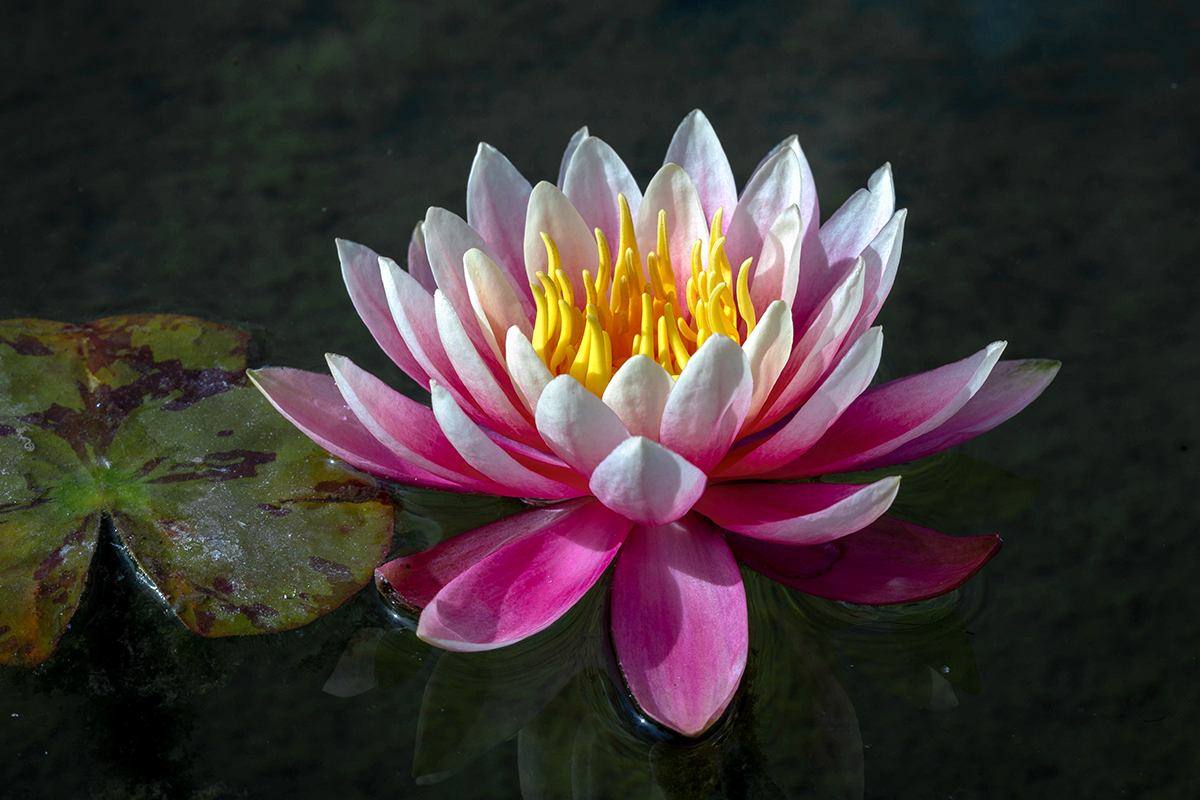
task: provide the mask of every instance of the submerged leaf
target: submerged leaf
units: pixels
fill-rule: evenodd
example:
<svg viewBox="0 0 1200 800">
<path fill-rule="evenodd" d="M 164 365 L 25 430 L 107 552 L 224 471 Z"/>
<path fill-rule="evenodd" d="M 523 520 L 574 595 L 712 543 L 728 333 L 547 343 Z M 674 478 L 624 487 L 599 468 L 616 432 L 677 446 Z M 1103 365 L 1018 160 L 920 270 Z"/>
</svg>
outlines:
<svg viewBox="0 0 1200 800">
<path fill-rule="evenodd" d="M 158 592 L 191 630 L 210 636 L 278 631 L 302 625 L 336 607 L 368 581 L 374 566 L 386 555 L 392 532 L 392 510 L 383 491 L 297 434 L 244 379 L 247 334 L 225 326 L 170 314 L 115 317 L 80 326 L 37 320 L 0 321 L 0 664 L 34 665 L 49 657 L 79 602 L 103 517 L 107 513 L 141 578 Z"/>
</svg>

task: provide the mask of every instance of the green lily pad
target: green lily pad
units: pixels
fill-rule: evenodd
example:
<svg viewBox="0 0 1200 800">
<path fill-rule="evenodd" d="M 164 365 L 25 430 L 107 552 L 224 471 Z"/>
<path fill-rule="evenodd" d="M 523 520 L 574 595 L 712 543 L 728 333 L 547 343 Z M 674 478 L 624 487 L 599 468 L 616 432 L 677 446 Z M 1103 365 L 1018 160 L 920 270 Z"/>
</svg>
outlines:
<svg viewBox="0 0 1200 800">
<path fill-rule="evenodd" d="M 383 489 L 319 449 L 278 415 L 244 377 L 247 334 L 222 325 L 171 314 L 114 317 L 80 326 L 32 319 L 0 322 L 0 664 L 37 665 L 51 655 L 77 607 L 103 522 L 107 518 L 142 580 L 153 587 L 189 629 L 208 637 L 278 631 L 300 626 L 337 607 L 369 581 L 374 567 L 386 556 L 392 537 L 392 508 Z"/>
</svg>

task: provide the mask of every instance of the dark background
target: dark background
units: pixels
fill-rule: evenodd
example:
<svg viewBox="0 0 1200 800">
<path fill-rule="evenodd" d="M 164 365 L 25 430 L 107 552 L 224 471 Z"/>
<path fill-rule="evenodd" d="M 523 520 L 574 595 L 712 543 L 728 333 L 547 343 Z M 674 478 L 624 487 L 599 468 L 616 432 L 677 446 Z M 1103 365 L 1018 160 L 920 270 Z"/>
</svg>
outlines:
<svg viewBox="0 0 1200 800">
<path fill-rule="evenodd" d="M 971 624 L 984 691 L 946 712 L 923 711 L 867 690 L 854 697 L 865 744 L 867 797 L 1200 797 L 1200 537 L 1197 530 L 1197 279 L 1200 256 L 1200 18 L 1188 3 L 965 0 L 958 2 L 665 2 L 574 4 L 545 2 L 75 2 L 6 2 L 0 15 L 0 315 L 81 322 L 122 312 L 183 312 L 259 330 L 275 363 L 322 370 L 324 351 L 341 352 L 394 381 L 396 374 L 358 321 L 341 284 L 333 237 L 350 238 L 403 261 L 411 228 L 431 204 L 464 213 L 466 177 L 477 140 L 497 145 L 531 181 L 554 178 L 566 139 L 582 124 L 617 148 L 643 185 L 658 166 L 677 122 L 694 106 L 705 110 L 729 154 L 739 186 L 771 145 L 797 132 L 815 173 L 824 219 L 885 160 L 895 169 L 899 207 L 910 208 L 901 271 L 883 314 L 886 378 L 933 368 L 1004 337 L 1009 357 L 1054 357 L 1065 362 L 1059 378 L 1027 412 L 964 449 L 1044 484 L 1039 502 L 1016 519 L 988 528 L 1004 536 L 1005 549 L 984 572 L 985 604 Z M 146 722 L 173 730 L 162 769 L 187 763 L 196 796 L 395 796 L 409 791 L 414 700 L 333 701 L 317 691 L 329 662 L 319 624 L 282 647 L 325 653 L 305 677 L 273 675 L 269 660 L 241 666 L 181 718 Z M 67 681 L 0 675 L 0 793 L 15 797 L 122 795 L 121 743 L 96 744 L 113 730 L 88 689 L 86 659 Z M 515 792 L 511 751 L 501 750 L 472 778 L 439 791 Z"/>
</svg>

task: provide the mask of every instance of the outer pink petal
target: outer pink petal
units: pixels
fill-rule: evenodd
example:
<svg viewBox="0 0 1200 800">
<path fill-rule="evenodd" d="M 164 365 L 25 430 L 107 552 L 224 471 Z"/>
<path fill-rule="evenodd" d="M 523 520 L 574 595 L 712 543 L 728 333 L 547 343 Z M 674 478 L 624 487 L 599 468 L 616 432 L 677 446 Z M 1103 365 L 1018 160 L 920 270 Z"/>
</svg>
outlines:
<svg viewBox="0 0 1200 800">
<path fill-rule="evenodd" d="M 669 526 L 633 528 L 618 556 L 613 586 L 612 621 L 615 648 L 625 680 L 638 704 L 650 717 L 688 736 L 698 736 L 720 717 L 736 692 L 745 667 L 748 648 L 748 621 L 744 589 L 736 561 L 719 532 L 694 514 Z"/>
<path fill-rule="evenodd" d="M 544 442 L 565 462 L 585 476 L 590 476 L 594 470 L 629 434 L 615 413 L 571 376 L 563 375 L 552 380 L 541 393 L 536 412 L 537 428 Z"/>
<path fill-rule="evenodd" d="M 790 308 L 795 302 L 798 283 L 802 236 L 802 223 L 798 205 L 792 205 L 783 211 L 768 230 L 760 253 L 751 267 L 752 272 L 749 287 L 753 307 L 759 314 L 775 300 L 783 300 Z"/>
<path fill-rule="evenodd" d="M 523 288 L 527 282 L 523 263 L 524 229 L 527 204 L 532 190 L 531 185 L 501 152 L 486 143 L 480 143 L 468 178 L 466 206 L 468 225 L 483 236 L 496 255 L 496 263 L 505 273 L 514 287 Z M 519 293 L 526 315 L 532 317 L 534 310 L 532 298 Z"/>
<path fill-rule="evenodd" d="M 345 284 L 357 311 L 377 342 L 387 355 L 417 383 L 427 388 L 429 379 L 414 357 L 398 330 L 386 301 L 386 296 L 380 273 L 379 256 L 367 247 L 344 239 L 337 239 L 336 244 Z"/>
<path fill-rule="evenodd" d="M 531 420 L 527 417 L 505 369 L 498 379 L 468 336 L 463 321 L 440 290 L 435 295 L 436 323 L 441 341 L 452 364 L 474 404 L 485 415 L 479 421 L 509 437 L 530 443 L 538 443 L 538 436 Z M 459 403 L 463 408 L 472 408 L 466 403 Z M 448 387 L 454 394 L 452 385 Z"/>
<path fill-rule="evenodd" d="M 820 227 L 818 241 L 809 246 L 807 239 L 801 255 L 800 277 L 795 310 L 798 321 L 812 310 L 806 304 L 806 298 L 823 298 L 832 286 L 841 280 L 857 258 L 883 228 L 893 214 L 895 196 L 890 165 L 886 164 L 869 177 L 867 188 L 858 190 Z"/>
<path fill-rule="evenodd" d="M 466 462 L 490 479 L 506 487 L 508 495 L 513 496 L 556 500 L 577 497 L 585 492 L 563 484 L 522 464 L 491 438 L 459 408 L 450 395 L 434 382 L 431 387 L 433 411 L 442 432 Z"/>
<path fill-rule="evenodd" d="M 894 464 L 912 460 L 946 449 L 992 429 L 1016 414 L 1038 397 L 1058 372 L 1061 362 L 1029 358 L 1025 360 L 999 362 L 979 390 L 957 413 L 930 432 L 911 441 L 874 462 L 867 464 L 864 468 Z"/>
<path fill-rule="evenodd" d="M 592 502 L 566 520 L 562 520 L 538 532 L 507 543 L 450 581 L 421 613 L 417 630 L 418 637 L 438 646 L 455 651 L 491 650 L 515 642 L 545 629 L 573 606 L 599 578 L 619 550 L 632 524 Z"/>
<path fill-rule="evenodd" d="M 580 214 L 589 229 L 600 228 L 613 248 L 619 240 L 619 216 L 618 193 L 624 194 L 633 214 L 637 213 L 642 197 L 640 189 L 628 168 L 613 148 L 597 137 L 589 136 L 579 143 L 566 170 L 562 191 Z M 595 275 L 595 265 L 588 264 L 590 270 Z"/>
<path fill-rule="evenodd" d="M 277 410 L 303 433 L 328 452 L 371 474 L 401 483 L 429 488 L 457 490 L 463 488 L 459 483 L 430 473 L 399 457 L 373 437 L 352 413 L 331 377 L 289 368 L 266 368 L 247 372 L 248 376 Z"/>
<path fill-rule="evenodd" d="M 398 329 L 408 345 L 413 355 L 430 379 L 435 380 L 454 395 L 456 400 L 476 418 L 482 419 L 485 415 L 479 410 L 454 369 L 439 336 L 433 295 L 388 257 L 380 258 L 380 267 L 386 296 Z"/>
<path fill-rule="evenodd" d="M 862 393 L 875 374 L 881 355 L 883 338 L 881 328 L 873 328 L 861 337 L 830 374 L 792 417 L 763 439 L 748 446 L 754 449 L 737 448 L 712 475 L 725 478 L 761 475 L 794 460 L 812 446 Z"/>
<path fill-rule="evenodd" d="M 818 247 L 818 231 L 820 220 L 819 199 L 811 168 L 796 135 L 792 135 L 778 144 L 760 162 L 752 175 L 751 179 L 768 164 L 777 153 L 784 149 L 791 149 L 797 157 L 800 167 L 801 188 L 799 206 L 801 213 L 803 233 L 803 250 Z"/>
<path fill-rule="evenodd" d="M 683 168 L 695 184 L 706 219 L 711 220 L 719 207 L 723 207 L 726 213 L 731 213 L 737 202 L 736 184 L 728 159 L 711 124 L 701 110 L 697 109 L 689 113 L 677 128 L 667 151 L 664 164 L 673 163 Z"/>
<path fill-rule="evenodd" d="M 455 484 L 463 490 L 513 496 L 505 487 L 488 479 L 464 461 L 442 433 L 431 409 L 397 392 L 344 357 L 328 353 L 327 359 L 335 381 L 347 405 L 362 424 L 378 441 L 398 456 L 429 472 Z"/>
<path fill-rule="evenodd" d="M 424 233 L 424 221 L 422 220 L 415 225 L 407 253 L 407 271 L 430 295 L 437 287 L 429 262 Z"/>
<path fill-rule="evenodd" d="M 591 497 L 561 503 L 520 513 L 458 535 L 444 541 L 427 550 L 385 563 L 374 571 L 380 592 L 416 609 L 425 608 L 443 587 L 467 570 L 508 543 L 552 529 L 573 527 L 593 518 L 599 505 Z"/>
<path fill-rule="evenodd" d="M 816 545 L 854 533 L 875 521 L 890 507 L 899 488 L 901 478 L 893 476 L 866 485 L 847 485 L 820 483 L 789 483 L 767 482 L 727 483 L 710 486 L 694 509 L 721 527 L 753 538 L 793 545 Z"/>
<path fill-rule="evenodd" d="M 644 437 L 629 437 L 613 450 L 591 473 L 589 486 L 593 494 L 609 508 L 627 518 L 646 525 L 661 525 L 673 522 L 687 513 L 704 492 L 707 480 L 704 473 L 678 454 Z"/>
<path fill-rule="evenodd" d="M 524 257 L 528 283 L 536 284 L 536 271 L 546 272 L 549 258 L 540 233 L 546 233 L 554 242 L 561 256 L 562 268 L 572 282 L 577 296 L 583 296 L 582 270 L 594 271 L 598 263 L 598 252 L 594 235 L 570 201 L 560 190 L 546 182 L 540 182 L 533 189 L 527 211 L 524 246 Z"/>
<path fill-rule="evenodd" d="M 771 395 L 763 406 L 758 418 L 751 423 L 750 430 L 759 430 L 774 423 L 792 411 L 807 398 L 835 363 L 863 303 L 864 291 L 864 268 L 860 261 L 829 294 L 802 326 L 795 329 L 793 349 Z M 793 325 L 796 319 L 793 308 Z"/>
<path fill-rule="evenodd" d="M 709 226 L 696 189 L 687 172 L 673 164 L 667 164 L 659 169 L 649 183 L 640 208 L 634 211 L 636 236 L 644 258 L 649 251 L 657 251 L 658 212 L 664 211 L 672 266 L 674 272 L 677 297 L 685 297 L 686 282 L 690 277 L 690 255 L 695 242 L 700 240 L 706 254 L 709 242 Z M 676 312 L 688 313 L 685 301 Z M 740 262 L 734 262 L 734 270 L 738 268 Z"/>
<path fill-rule="evenodd" d="M 583 140 L 589 136 L 589 131 L 587 126 L 583 126 L 574 133 L 570 139 L 562 157 L 556 183 L 557 187 L 562 190 L 565 183 L 565 175 L 575 151 Z"/>
<path fill-rule="evenodd" d="M 775 479 L 804 477 L 856 469 L 869 462 L 877 460 L 910 441 L 935 429 L 959 411 L 983 384 L 997 361 L 1005 343 L 996 342 L 967 359 L 930 371 L 900 379 L 872 388 L 859 397 L 815 445 L 795 461 L 762 477 Z"/>
<path fill-rule="evenodd" d="M 884 516 L 861 531 L 821 545 L 790 546 L 729 534 L 726 539 L 739 561 L 775 581 L 814 595 L 852 603 L 877 605 L 913 602 L 941 595 L 962 585 L 998 552 L 1001 543 L 998 536 L 953 537 Z"/>
<path fill-rule="evenodd" d="M 495 263 L 497 257 L 487 242 L 459 216 L 444 209 L 432 207 L 427 212 L 425 220 L 425 234 L 431 268 L 439 288 L 463 321 L 464 328 L 477 349 L 489 359 L 497 363 L 476 320 L 467 289 L 464 262 L 465 253 L 473 248 L 479 250 Z"/>
<path fill-rule="evenodd" d="M 774 155 L 749 181 L 731 215 L 727 209 L 728 218 L 726 251 L 732 264 L 739 265 L 748 257 L 758 258 L 769 229 L 788 207 L 801 201 L 801 182 L 800 165 L 795 151 L 786 147 Z"/>
<path fill-rule="evenodd" d="M 685 458 L 702 471 L 708 471 L 723 458 L 740 430 L 749 408 L 753 393 L 753 378 L 746 354 L 736 342 L 722 335 L 715 335 L 708 339 L 688 362 L 677 380 L 664 408 L 660 436 L 661 443 Z"/>
</svg>

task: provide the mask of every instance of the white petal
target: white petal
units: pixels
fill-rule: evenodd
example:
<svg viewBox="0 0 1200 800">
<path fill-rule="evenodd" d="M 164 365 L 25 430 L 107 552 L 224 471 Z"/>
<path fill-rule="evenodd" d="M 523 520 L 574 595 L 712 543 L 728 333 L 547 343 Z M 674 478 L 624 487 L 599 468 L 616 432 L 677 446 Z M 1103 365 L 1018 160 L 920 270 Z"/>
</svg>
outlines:
<svg viewBox="0 0 1200 800">
<path fill-rule="evenodd" d="M 545 387 L 553 380 L 554 376 L 538 356 L 527 336 L 515 326 L 508 330 L 505 355 L 507 368 L 515 390 L 531 415 L 535 412 L 541 395 Z"/>
<path fill-rule="evenodd" d="M 599 138 L 590 136 L 583 140 L 575 151 L 565 173 L 562 191 L 579 212 L 589 229 L 600 228 L 612 247 L 619 239 L 619 216 L 618 193 L 624 194 L 632 212 L 636 214 L 642 199 L 641 192 L 628 168 L 613 148 Z M 594 273 L 596 267 L 588 266 Z"/>
<path fill-rule="evenodd" d="M 790 357 L 793 341 L 793 328 L 790 308 L 780 299 L 770 304 L 743 346 L 749 363 L 754 385 L 752 398 L 747 419 L 753 420 L 765 402 Z"/>
<path fill-rule="evenodd" d="M 594 237 L 579 213 L 564 194 L 554 186 L 546 182 L 541 182 L 535 186 L 531 195 L 526 217 L 524 251 L 527 278 L 531 284 L 537 284 L 536 271 L 547 271 L 548 257 L 541 233 L 545 233 L 552 239 L 560 254 L 563 269 L 571 280 L 575 291 L 583 295 L 582 269 L 594 270 L 597 265 L 597 248 Z"/>
<path fill-rule="evenodd" d="M 688 362 L 677 380 L 664 409 L 660 442 L 705 471 L 720 461 L 739 431 L 749 408 L 753 391 L 753 381 L 746 354 L 739 345 L 727 337 L 717 334 L 708 339 Z"/>
<path fill-rule="evenodd" d="M 667 164 L 658 170 L 648 186 L 635 220 L 636 235 L 642 255 L 657 249 L 658 214 L 660 210 L 664 210 L 668 234 L 668 244 L 675 276 L 677 297 L 684 298 L 687 280 L 690 276 L 690 255 L 695 242 L 700 240 L 706 254 L 709 242 L 708 226 L 697 190 L 688 174 L 676 164 Z M 684 304 L 686 314 L 686 302 L 681 299 L 677 305 Z M 740 263 L 734 263 L 735 271 Z"/>
<path fill-rule="evenodd" d="M 503 362 L 506 333 L 510 327 L 517 326 L 527 337 L 532 335 L 533 327 L 509 279 L 494 262 L 479 250 L 473 248 L 464 255 L 464 268 L 466 273 L 468 294 L 484 337 L 499 361 Z"/>
<path fill-rule="evenodd" d="M 749 288 L 751 299 L 756 310 L 765 309 L 773 300 L 782 300 L 791 306 L 795 299 L 798 286 L 802 236 L 802 227 L 799 206 L 792 204 L 779 216 L 768 231 L 760 253 L 752 267 Z"/>
<path fill-rule="evenodd" d="M 627 518 L 645 525 L 658 525 L 670 523 L 685 515 L 703 494 L 707 484 L 706 474 L 682 456 L 644 437 L 629 437 L 595 468 L 588 484 L 593 493 L 605 506 Z"/>
<path fill-rule="evenodd" d="M 542 392 L 536 408 L 536 423 L 543 440 L 566 463 L 584 475 L 589 475 L 629 434 L 615 412 L 573 378 L 563 374 L 550 382 Z"/>
<path fill-rule="evenodd" d="M 603 395 L 603 402 L 616 413 L 630 434 L 634 436 L 643 436 L 658 442 L 663 411 L 675 381 L 662 367 L 651 358 L 638 354 L 626 361 L 611 379 Z"/>
</svg>

